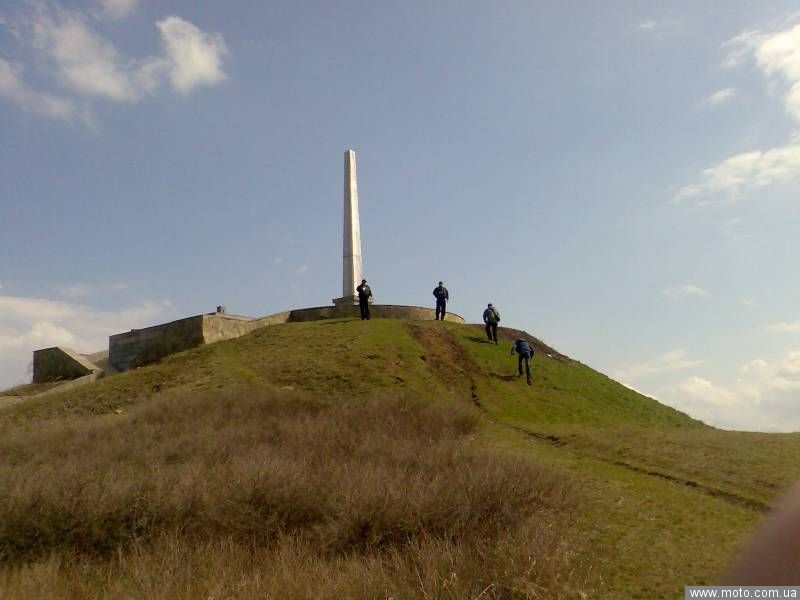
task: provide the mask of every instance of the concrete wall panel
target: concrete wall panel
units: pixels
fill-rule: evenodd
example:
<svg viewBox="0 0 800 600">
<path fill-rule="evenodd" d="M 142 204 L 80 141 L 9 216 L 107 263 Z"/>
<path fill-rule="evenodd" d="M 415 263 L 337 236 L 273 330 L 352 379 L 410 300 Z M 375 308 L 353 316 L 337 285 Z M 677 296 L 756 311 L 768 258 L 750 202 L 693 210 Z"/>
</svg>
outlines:
<svg viewBox="0 0 800 600">
<path fill-rule="evenodd" d="M 124 333 L 112 335 L 109 340 L 109 363 L 119 371 L 125 371 L 131 368 L 136 360 L 144 357 L 149 354 L 155 357 L 159 355 L 163 356 L 204 344 L 203 329 L 203 314 L 168 323 Z"/>
<path fill-rule="evenodd" d="M 33 356 L 33 383 L 40 383 L 76 379 L 99 371 L 99 369 L 85 357 L 68 348 L 53 347 L 34 351 Z"/>
<path fill-rule="evenodd" d="M 284 312 L 259 319 L 255 319 L 224 314 L 213 314 L 203 315 L 203 336 L 205 343 L 212 343 L 224 340 L 240 337 L 264 326 L 286 323 L 289 317 L 289 312 Z"/>
</svg>

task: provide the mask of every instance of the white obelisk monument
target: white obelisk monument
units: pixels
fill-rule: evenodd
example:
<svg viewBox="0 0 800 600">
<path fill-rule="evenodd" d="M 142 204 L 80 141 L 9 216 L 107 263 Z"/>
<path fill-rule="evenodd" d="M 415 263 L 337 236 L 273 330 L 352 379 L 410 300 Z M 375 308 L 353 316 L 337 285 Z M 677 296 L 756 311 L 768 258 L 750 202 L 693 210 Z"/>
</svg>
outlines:
<svg viewBox="0 0 800 600">
<path fill-rule="evenodd" d="M 358 302 L 355 289 L 360 284 L 363 277 L 363 265 L 362 261 L 358 198 L 355 150 L 346 150 L 344 157 L 344 211 L 343 234 L 343 280 L 342 297 L 334 300 L 334 304 L 354 304 Z"/>
</svg>

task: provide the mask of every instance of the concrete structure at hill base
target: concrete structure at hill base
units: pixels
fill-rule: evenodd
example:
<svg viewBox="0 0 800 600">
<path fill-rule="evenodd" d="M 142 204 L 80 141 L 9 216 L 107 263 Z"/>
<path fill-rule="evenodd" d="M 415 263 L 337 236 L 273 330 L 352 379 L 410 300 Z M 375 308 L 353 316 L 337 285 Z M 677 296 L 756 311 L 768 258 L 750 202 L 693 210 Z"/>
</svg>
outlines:
<svg viewBox="0 0 800 600">
<path fill-rule="evenodd" d="M 264 326 L 286 322 L 283 313 L 262 318 L 254 318 L 228 314 L 220 311 L 219 312 L 197 315 L 150 327 L 112 335 L 109 340 L 109 364 L 118 371 L 126 371 L 131 368 L 154 362 L 167 355 L 206 344 L 242 336 Z"/>
<path fill-rule="evenodd" d="M 279 324 L 359 317 L 358 300 L 355 289 L 362 281 L 364 269 L 362 252 L 355 151 L 346 150 L 344 160 L 344 212 L 343 237 L 342 296 L 333 300 L 333 306 L 305 308 L 290 310 L 258 318 L 228 314 L 224 306 L 218 306 L 216 312 L 192 316 L 149 327 L 111 335 L 108 350 L 85 356 L 67 348 L 48 348 L 34 352 L 34 383 L 72 380 L 74 385 L 91 382 L 105 375 L 111 375 L 156 362 L 169 355 L 203 345 L 236 338 L 261 328 Z M 396 305 L 371 305 L 370 309 L 371 317 L 410 320 L 435 320 L 434 308 Z M 464 319 L 456 314 L 448 313 L 445 320 L 464 324 Z M 64 388 L 63 384 L 46 393 Z"/>
<path fill-rule="evenodd" d="M 104 370 L 89 360 L 88 356 L 82 355 L 69 348 L 61 347 L 53 347 L 34 351 L 33 356 L 33 383 L 42 383 L 63 380 L 71 380 L 100 373 Z"/>
</svg>

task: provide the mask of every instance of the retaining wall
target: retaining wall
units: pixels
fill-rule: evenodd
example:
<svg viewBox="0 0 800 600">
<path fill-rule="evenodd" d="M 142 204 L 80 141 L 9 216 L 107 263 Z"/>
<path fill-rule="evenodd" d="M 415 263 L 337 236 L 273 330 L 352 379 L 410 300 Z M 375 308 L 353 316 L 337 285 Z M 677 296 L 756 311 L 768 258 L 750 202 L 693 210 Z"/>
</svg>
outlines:
<svg viewBox="0 0 800 600">
<path fill-rule="evenodd" d="M 113 335 L 109 339 L 109 363 L 119 371 L 125 371 L 131 368 L 135 360 L 147 351 L 156 352 L 156 345 L 161 345 L 160 354 L 173 353 L 204 344 L 203 331 L 203 315 L 198 315 L 163 324 Z M 167 353 L 167 344 L 171 350 Z"/>
<path fill-rule="evenodd" d="M 239 337 L 265 326 L 287 323 L 290 317 L 290 310 L 273 315 L 256 319 L 224 314 L 211 314 L 203 315 L 202 333 L 205 344 Z"/>
<path fill-rule="evenodd" d="M 99 372 L 101 370 L 85 357 L 68 348 L 60 347 L 53 347 L 34 351 L 33 356 L 33 383 L 40 383 L 64 380 L 72 380 Z"/>
<path fill-rule="evenodd" d="M 108 363 L 117 371 L 125 371 L 141 363 L 152 362 L 168 355 L 202 345 L 239 337 L 265 326 L 289 322 L 290 311 L 257 319 L 222 313 L 214 313 L 193 316 L 163 324 L 110 336 Z"/>
</svg>

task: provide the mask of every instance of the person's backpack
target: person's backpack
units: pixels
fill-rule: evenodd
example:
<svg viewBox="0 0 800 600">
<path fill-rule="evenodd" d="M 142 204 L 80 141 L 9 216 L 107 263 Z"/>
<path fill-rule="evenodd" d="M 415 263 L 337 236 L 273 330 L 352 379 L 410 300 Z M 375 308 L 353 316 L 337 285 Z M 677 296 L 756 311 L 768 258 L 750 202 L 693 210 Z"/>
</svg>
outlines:
<svg viewBox="0 0 800 600">
<path fill-rule="evenodd" d="M 532 344 L 528 340 L 520 339 L 515 342 L 516 349 L 517 353 L 528 353 L 532 358 L 534 354 L 534 349 Z"/>
<path fill-rule="evenodd" d="M 494 308 L 491 309 L 494 315 L 496 323 L 500 321 L 500 315 L 498 311 Z"/>
</svg>

